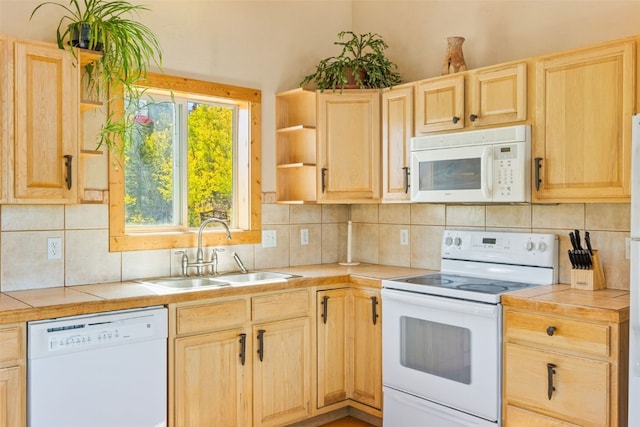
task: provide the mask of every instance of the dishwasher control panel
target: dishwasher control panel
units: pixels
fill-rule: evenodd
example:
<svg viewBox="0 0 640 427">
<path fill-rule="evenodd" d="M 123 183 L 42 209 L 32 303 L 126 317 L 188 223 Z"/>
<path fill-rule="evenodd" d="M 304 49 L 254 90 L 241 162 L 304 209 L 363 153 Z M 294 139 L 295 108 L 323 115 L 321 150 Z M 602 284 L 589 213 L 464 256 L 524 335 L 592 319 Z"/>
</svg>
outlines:
<svg viewBox="0 0 640 427">
<path fill-rule="evenodd" d="M 48 347 L 50 352 L 56 352 L 64 349 L 95 346 L 99 345 L 117 343 L 123 341 L 127 341 L 133 338 L 142 338 L 154 336 L 154 323 L 138 317 L 137 321 L 126 320 L 95 324 L 87 323 L 47 328 L 48 340 Z"/>
<path fill-rule="evenodd" d="M 142 341 L 147 341 L 159 338 L 166 338 L 168 326 L 167 309 L 163 307 L 154 307 L 134 310 L 125 310 L 118 312 L 103 313 L 32 322 L 28 322 L 28 334 L 29 338 L 28 353 L 29 358 L 39 358 L 54 354 L 61 354 Z"/>
</svg>

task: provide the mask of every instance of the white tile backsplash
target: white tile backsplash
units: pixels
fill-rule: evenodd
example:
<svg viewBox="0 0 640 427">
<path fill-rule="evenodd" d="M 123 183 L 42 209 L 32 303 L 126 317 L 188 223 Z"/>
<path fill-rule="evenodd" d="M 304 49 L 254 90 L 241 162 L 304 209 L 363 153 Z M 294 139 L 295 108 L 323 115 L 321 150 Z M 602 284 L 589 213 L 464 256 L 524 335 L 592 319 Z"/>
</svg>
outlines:
<svg viewBox="0 0 640 427">
<path fill-rule="evenodd" d="M 171 276 L 171 250 L 168 249 L 164 250 L 132 251 L 122 253 L 122 280 L 130 280 L 144 278 Z"/>
<path fill-rule="evenodd" d="M 66 268 L 65 273 L 65 282 L 66 286 L 92 283 L 101 283 L 121 280 L 122 254 L 118 252 L 109 252 L 109 240 L 108 229 L 96 229 L 94 230 L 66 230 L 65 235 L 66 244 L 65 249 Z"/>
<path fill-rule="evenodd" d="M 63 230 L 65 227 L 64 206 L 21 205 L 1 205 L 1 231 L 24 231 L 47 230 Z"/>
<path fill-rule="evenodd" d="M 104 229 L 109 227 L 109 212 L 108 205 L 104 204 L 81 204 L 77 205 L 71 205 L 66 207 L 65 215 L 66 229 L 93 229 L 102 228 Z"/>
</svg>

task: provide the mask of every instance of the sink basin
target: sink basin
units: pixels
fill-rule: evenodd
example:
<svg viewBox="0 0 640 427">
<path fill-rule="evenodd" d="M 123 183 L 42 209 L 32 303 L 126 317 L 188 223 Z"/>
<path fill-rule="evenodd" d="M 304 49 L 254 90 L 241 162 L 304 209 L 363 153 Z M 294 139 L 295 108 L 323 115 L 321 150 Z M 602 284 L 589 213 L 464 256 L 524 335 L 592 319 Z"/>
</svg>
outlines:
<svg viewBox="0 0 640 427">
<path fill-rule="evenodd" d="M 215 278 L 205 277 L 169 277 L 165 278 L 138 280 L 137 282 L 142 284 L 176 290 L 188 290 L 209 289 L 215 287 L 229 286 L 229 283 Z"/>
<path fill-rule="evenodd" d="M 166 289 L 190 291 L 204 289 L 208 289 L 227 286 L 241 286 L 261 284 L 285 282 L 288 278 L 299 277 L 291 274 L 272 272 L 265 272 L 257 271 L 246 273 L 234 273 L 226 274 L 214 277 L 171 277 L 137 280 L 137 282 L 142 284 Z"/>
<path fill-rule="evenodd" d="M 217 277 L 217 279 L 235 286 L 271 283 L 286 282 L 286 280 L 297 276 L 291 274 L 283 273 L 260 271 L 254 271 L 256 272 L 225 274 Z"/>
</svg>

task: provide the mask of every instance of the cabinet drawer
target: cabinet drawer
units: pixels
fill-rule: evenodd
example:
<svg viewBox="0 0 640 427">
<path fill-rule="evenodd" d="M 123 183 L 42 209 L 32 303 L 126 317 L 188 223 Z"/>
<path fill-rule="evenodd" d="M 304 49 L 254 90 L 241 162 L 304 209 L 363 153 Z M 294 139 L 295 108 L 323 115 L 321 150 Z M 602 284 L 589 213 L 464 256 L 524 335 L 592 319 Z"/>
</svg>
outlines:
<svg viewBox="0 0 640 427">
<path fill-rule="evenodd" d="M 579 427 L 578 425 L 566 422 L 529 411 L 511 405 L 507 405 L 506 409 L 505 426 L 510 427 Z"/>
<path fill-rule="evenodd" d="M 517 344 L 507 343 L 505 347 L 504 361 L 505 395 L 507 402 L 542 412 L 584 426 L 603 427 L 609 425 L 608 407 L 610 400 L 610 368 L 607 362 L 598 361 L 525 347 Z M 555 365 L 554 372 L 551 376 L 552 384 L 555 389 L 549 399 L 548 395 L 549 375 L 548 363 Z"/>
<path fill-rule="evenodd" d="M 23 325 L 10 325 L 12 326 L 0 327 L 0 364 L 5 364 L 3 362 L 16 361 L 24 357 L 24 329 Z"/>
<path fill-rule="evenodd" d="M 238 300 L 224 301 L 192 306 L 180 307 L 176 308 L 177 328 L 177 334 L 183 334 L 226 329 L 241 326 L 249 320 L 247 305 L 247 300 L 243 299 Z"/>
<path fill-rule="evenodd" d="M 606 356 L 610 355 L 610 329 L 608 325 L 591 323 L 559 317 L 505 310 L 505 339 L 518 339 L 554 347 L 598 355 Z"/>
<path fill-rule="evenodd" d="M 253 321 L 259 321 L 283 318 L 291 318 L 309 315 L 310 299 L 308 290 L 294 291 L 258 296 L 252 298 L 252 305 Z"/>
</svg>

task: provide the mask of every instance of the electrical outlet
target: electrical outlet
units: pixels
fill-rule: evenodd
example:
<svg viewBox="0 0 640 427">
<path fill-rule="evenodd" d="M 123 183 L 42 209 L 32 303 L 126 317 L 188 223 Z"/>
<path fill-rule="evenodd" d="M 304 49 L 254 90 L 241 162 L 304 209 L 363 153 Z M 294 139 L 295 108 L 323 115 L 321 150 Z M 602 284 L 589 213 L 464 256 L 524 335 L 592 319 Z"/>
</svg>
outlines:
<svg viewBox="0 0 640 427">
<path fill-rule="evenodd" d="M 401 245 L 405 246 L 409 244 L 409 233 L 407 229 L 401 229 L 400 232 L 400 245 Z"/>
<path fill-rule="evenodd" d="M 277 247 L 277 234 L 276 230 L 263 230 L 262 233 L 262 247 L 265 248 Z"/>
<path fill-rule="evenodd" d="M 308 245 L 309 243 L 309 234 L 308 229 L 301 229 L 300 232 L 300 244 L 303 245 Z"/>
<path fill-rule="evenodd" d="M 60 259 L 62 258 L 62 239 L 58 237 L 47 238 L 47 254 L 49 260 Z"/>
</svg>

